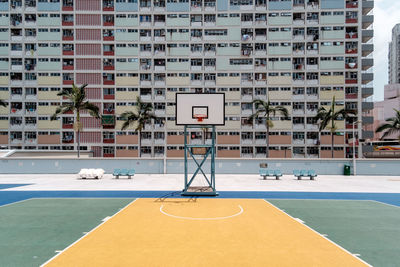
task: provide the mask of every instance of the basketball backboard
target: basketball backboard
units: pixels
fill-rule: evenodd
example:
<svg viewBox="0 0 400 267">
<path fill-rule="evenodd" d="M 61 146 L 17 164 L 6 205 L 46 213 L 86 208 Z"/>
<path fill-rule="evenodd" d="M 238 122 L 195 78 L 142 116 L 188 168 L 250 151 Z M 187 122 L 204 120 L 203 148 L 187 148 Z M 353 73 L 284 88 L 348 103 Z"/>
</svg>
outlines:
<svg viewBox="0 0 400 267">
<path fill-rule="evenodd" d="M 176 93 L 176 125 L 225 125 L 225 93 Z"/>
</svg>

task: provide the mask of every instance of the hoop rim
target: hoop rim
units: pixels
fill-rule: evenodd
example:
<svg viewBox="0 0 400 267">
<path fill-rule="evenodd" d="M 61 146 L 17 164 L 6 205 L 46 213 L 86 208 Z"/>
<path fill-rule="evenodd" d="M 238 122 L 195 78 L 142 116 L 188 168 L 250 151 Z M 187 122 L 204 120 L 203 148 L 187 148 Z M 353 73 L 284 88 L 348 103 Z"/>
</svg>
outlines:
<svg viewBox="0 0 400 267">
<path fill-rule="evenodd" d="M 205 114 L 196 114 L 192 116 L 195 117 L 199 123 L 200 122 L 204 120 L 203 119 L 207 118 L 207 115 Z"/>
</svg>

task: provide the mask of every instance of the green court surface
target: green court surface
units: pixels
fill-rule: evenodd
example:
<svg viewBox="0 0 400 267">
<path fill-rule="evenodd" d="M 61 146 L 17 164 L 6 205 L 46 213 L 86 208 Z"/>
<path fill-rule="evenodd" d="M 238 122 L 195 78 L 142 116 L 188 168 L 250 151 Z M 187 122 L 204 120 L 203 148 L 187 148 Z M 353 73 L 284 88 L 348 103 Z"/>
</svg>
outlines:
<svg viewBox="0 0 400 267">
<path fill-rule="evenodd" d="M 267 200 L 293 217 L 301 219 L 307 225 L 321 234 L 325 234 L 331 240 L 354 254 L 359 254 L 359 257 L 374 266 L 400 266 L 400 207 L 388 205 L 383 203 L 373 201 L 325 200 Z"/>
<path fill-rule="evenodd" d="M 56 254 L 55 250 L 62 250 L 83 236 L 84 232 L 88 232 L 101 223 L 104 218 L 112 215 L 131 202 L 134 199 L 108 199 L 104 198 L 90 199 L 32 199 L 0 207 L 0 252 L 1 266 L 39 266 L 45 262 Z"/>
<path fill-rule="evenodd" d="M 100 224 L 103 219 L 114 214 L 134 200 L 134 198 L 42 198 L 23 201 L 0 207 L 0 266 L 39 266 L 73 243 Z M 281 209 L 293 217 L 302 220 L 308 226 L 337 244 L 354 254 L 358 254 L 361 259 L 374 266 L 400 266 L 400 207 L 369 200 L 304 200 L 267 199 L 270 203 Z"/>
</svg>

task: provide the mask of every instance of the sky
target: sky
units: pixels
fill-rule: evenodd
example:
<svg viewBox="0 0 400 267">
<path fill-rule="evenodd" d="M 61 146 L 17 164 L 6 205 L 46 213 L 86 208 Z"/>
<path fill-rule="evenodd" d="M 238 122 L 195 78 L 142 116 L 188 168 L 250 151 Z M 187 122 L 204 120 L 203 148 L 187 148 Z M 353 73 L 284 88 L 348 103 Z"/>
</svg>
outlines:
<svg viewBox="0 0 400 267">
<path fill-rule="evenodd" d="M 391 29 L 398 23 L 400 23 L 400 0 L 375 0 L 375 3 L 373 11 L 374 17 L 374 22 L 373 26 L 374 32 L 374 93 L 374 101 L 379 101 L 383 100 L 383 95 L 384 85 L 388 83 L 388 45 L 391 39 Z"/>
</svg>

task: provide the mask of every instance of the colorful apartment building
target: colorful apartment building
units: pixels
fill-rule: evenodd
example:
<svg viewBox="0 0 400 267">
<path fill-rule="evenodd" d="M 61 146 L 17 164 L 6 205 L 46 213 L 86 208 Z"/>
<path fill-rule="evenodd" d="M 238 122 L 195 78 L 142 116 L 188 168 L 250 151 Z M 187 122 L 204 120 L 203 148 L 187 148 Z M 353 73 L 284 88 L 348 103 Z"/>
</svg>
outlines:
<svg viewBox="0 0 400 267">
<path fill-rule="evenodd" d="M 0 146 L 4 149 L 75 150 L 77 141 L 74 131 L 74 115 L 69 113 L 52 122 L 49 118 L 64 100 L 56 94 L 63 88 L 87 83 L 87 98 L 99 107 L 103 116 L 101 120 L 83 114 L 83 131 L 81 135 L 81 149 L 94 152 L 95 157 L 134 157 L 138 155 L 138 136 L 132 128 L 121 132 L 120 113 L 134 109 L 136 97 L 153 104 L 158 118 L 147 125 L 142 134 L 141 157 L 183 157 L 183 128 L 175 125 L 175 92 L 224 92 L 226 96 L 226 125 L 217 128 L 217 157 L 263 158 L 266 154 L 268 137 L 270 145 L 269 157 L 306 158 L 331 157 L 329 128 L 319 133 L 314 117 L 319 107 L 330 105 L 334 96 L 338 107 L 355 110 L 364 125 L 372 123 L 372 118 L 364 114 L 374 106 L 363 100 L 373 94 L 373 74 L 367 71 L 372 67 L 373 1 L 355 0 L 107 0 L 0 0 L 0 98 L 10 103 L 7 108 L 0 107 Z M 284 106 L 291 112 L 288 119 L 278 116 L 274 118 L 270 136 L 266 136 L 265 120 L 248 121 L 247 117 L 255 111 L 251 103 L 255 99 L 270 100 L 271 104 Z M 337 121 L 334 150 L 335 158 L 351 157 L 352 122 L 348 121 Z M 193 143 L 203 142 L 202 132 L 192 132 L 190 138 Z M 373 133 L 358 126 L 358 137 L 371 138 Z"/>
</svg>

